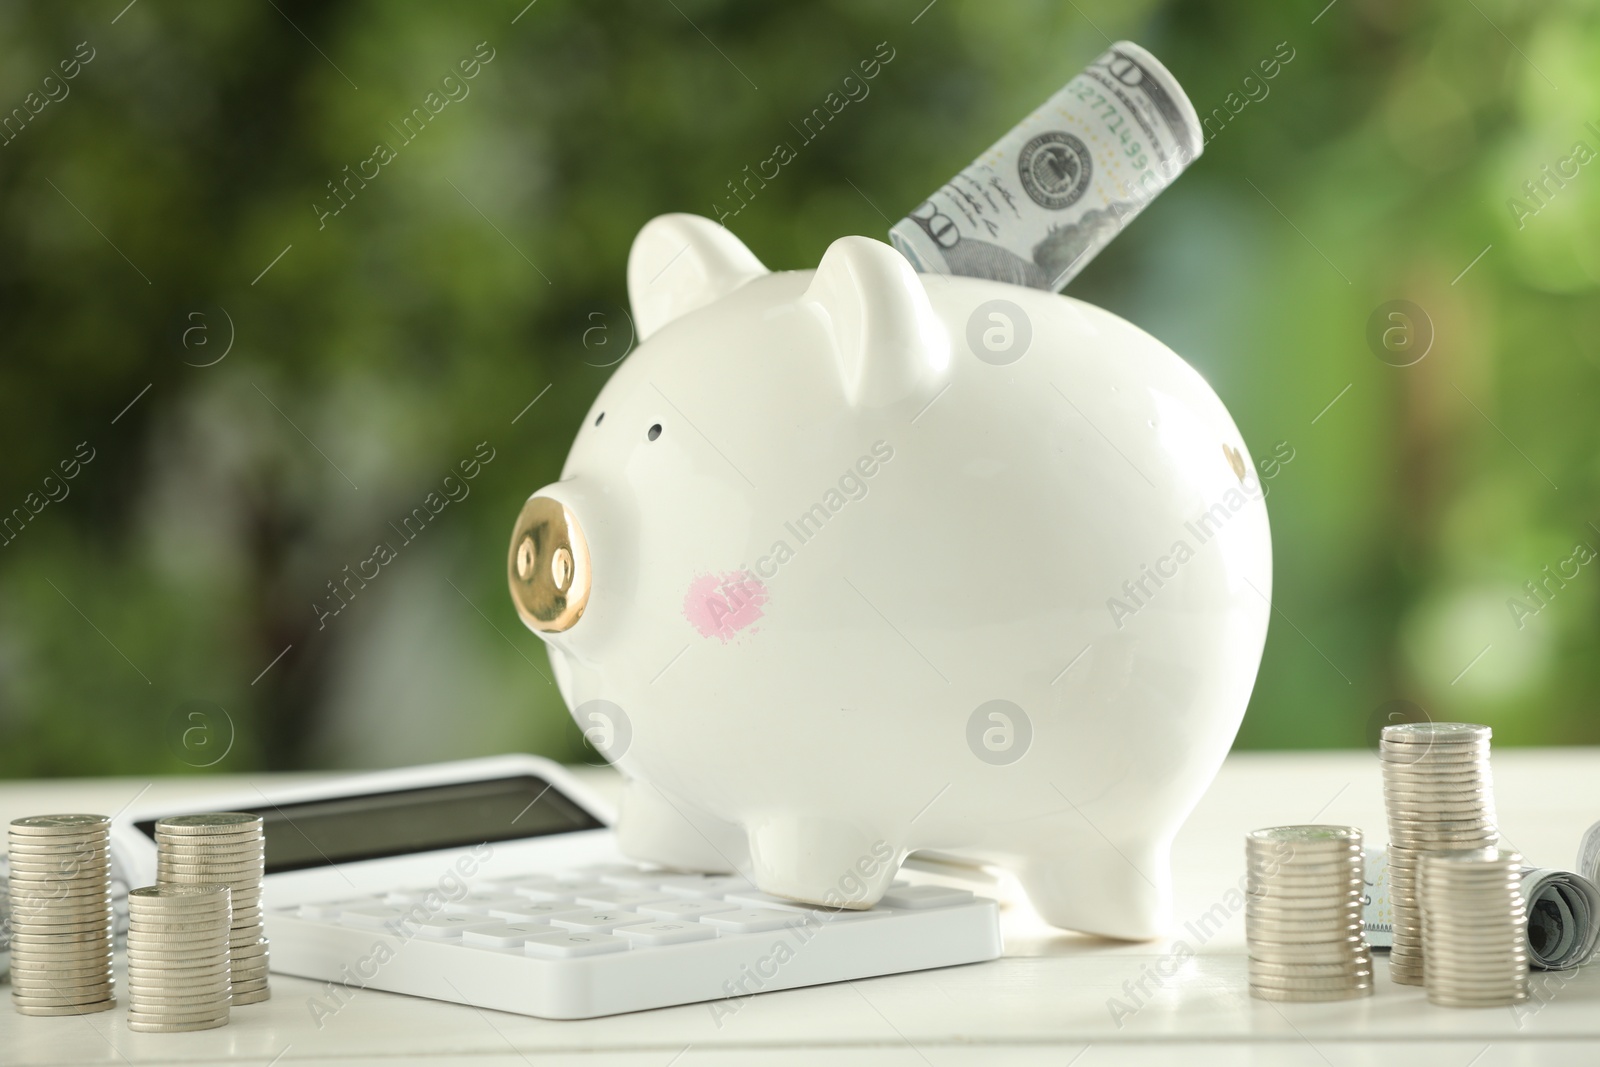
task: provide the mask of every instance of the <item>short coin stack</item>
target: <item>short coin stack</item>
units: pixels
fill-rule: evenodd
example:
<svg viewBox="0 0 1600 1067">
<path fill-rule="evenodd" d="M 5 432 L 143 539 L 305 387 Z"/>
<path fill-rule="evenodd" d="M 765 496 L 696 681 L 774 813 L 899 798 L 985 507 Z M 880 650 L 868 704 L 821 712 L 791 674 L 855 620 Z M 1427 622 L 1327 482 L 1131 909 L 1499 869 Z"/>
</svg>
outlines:
<svg viewBox="0 0 1600 1067">
<path fill-rule="evenodd" d="M 11 821 L 8 834 L 9 888 L 12 930 L 11 959 L 12 999 L 17 1011 L 27 1015 L 69 1015 L 104 1011 L 115 1004 L 112 968 L 112 917 L 110 891 L 109 819 L 99 815 L 66 814 L 21 818 Z"/>
<path fill-rule="evenodd" d="M 128 1022 L 130 1030 L 145 1032 L 172 1032 L 209 1029 L 228 1024 L 230 1012 L 230 890 L 223 885 L 146 886 L 130 892 L 127 943 L 129 1007 Z"/>
<path fill-rule="evenodd" d="M 1423 985 L 1425 947 L 1422 916 L 1417 889 L 1422 853 L 1491 847 L 1498 842 L 1489 763 L 1490 728 L 1482 725 L 1426 722 L 1387 726 L 1382 730 L 1380 748 L 1390 840 L 1388 853 L 1389 893 L 1394 923 L 1390 970 L 1391 979 L 1400 984 Z"/>
<path fill-rule="evenodd" d="M 1251 832 L 1246 838 L 1247 874 L 1246 933 L 1251 996 L 1274 1001 L 1326 1001 L 1372 994 L 1372 962 L 1362 927 L 1364 868 L 1361 831 L 1352 827 L 1306 825 L 1274 827 Z"/>
<path fill-rule="evenodd" d="M 1429 1001 L 1442 1006 L 1469 1008 L 1503 1006 L 1526 1000 L 1529 996 L 1526 906 L 1521 889 L 1521 855 L 1511 851 L 1491 848 L 1470 851 L 1430 852 L 1424 856 L 1420 889 L 1424 923 L 1424 975 Z"/>
<path fill-rule="evenodd" d="M 263 822 L 259 815 L 244 813 L 211 813 L 172 817 L 156 822 L 158 857 L 157 880 L 160 885 L 227 885 L 232 891 L 231 963 L 233 1004 L 237 1006 L 268 1000 L 268 945 L 262 920 L 261 896 L 265 849 Z"/>
</svg>

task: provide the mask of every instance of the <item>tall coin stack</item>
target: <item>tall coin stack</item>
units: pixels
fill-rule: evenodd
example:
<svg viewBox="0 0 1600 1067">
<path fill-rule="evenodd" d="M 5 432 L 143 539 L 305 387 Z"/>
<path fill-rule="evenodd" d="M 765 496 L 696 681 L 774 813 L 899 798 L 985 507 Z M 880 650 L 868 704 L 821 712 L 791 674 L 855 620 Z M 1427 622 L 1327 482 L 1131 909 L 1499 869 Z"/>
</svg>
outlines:
<svg viewBox="0 0 1600 1067">
<path fill-rule="evenodd" d="M 110 889 L 109 819 L 99 815 L 67 814 L 21 818 L 11 821 L 8 834 L 9 888 L 12 927 L 11 960 L 12 1001 L 19 1013 L 28 1015 L 70 1015 L 104 1011 L 115 1004 L 112 958 L 113 943 Z"/>
<path fill-rule="evenodd" d="M 1315 825 L 1273 827 L 1251 832 L 1246 839 L 1247 872 L 1246 935 L 1251 996 L 1278 1001 L 1327 1001 L 1372 994 L 1372 958 L 1363 933 L 1364 862 L 1361 831 L 1350 827 Z"/>
<path fill-rule="evenodd" d="M 1435 1004 L 1451 1007 L 1500 1007 L 1526 1000 L 1529 995 L 1529 966 L 1526 907 L 1521 888 L 1521 855 L 1507 850 L 1489 848 L 1469 851 L 1431 852 L 1424 857 L 1420 889 L 1424 923 L 1424 973 L 1428 999 Z"/>
<path fill-rule="evenodd" d="M 129 1010 L 129 1029 L 142 1032 L 173 1032 L 209 1029 L 228 1024 L 230 1013 L 230 891 L 226 886 L 206 885 L 147 886 L 130 892 L 127 943 Z"/>
<path fill-rule="evenodd" d="M 162 885 L 224 885 L 232 890 L 232 920 L 230 950 L 232 973 L 232 1003 L 236 1006 L 265 1001 L 271 996 L 268 981 L 268 946 L 260 909 L 265 848 L 263 821 L 259 815 L 244 813 L 208 813 L 162 819 L 155 824 L 158 853 L 157 882 Z"/>
<path fill-rule="evenodd" d="M 1389 895 L 1393 917 L 1393 944 L 1390 963 L 1390 977 L 1400 984 L 1423 985 L 1425 948 L 1417 887 L 1422 853 L 1492 847 L 1498 842 L 1489 763 L 1491 728 L 1475 724 L 1427 722 L 1387 726 L 1381 732 L 1380 749 L 1390 841 L 1388 853 Z"/>
</svg>

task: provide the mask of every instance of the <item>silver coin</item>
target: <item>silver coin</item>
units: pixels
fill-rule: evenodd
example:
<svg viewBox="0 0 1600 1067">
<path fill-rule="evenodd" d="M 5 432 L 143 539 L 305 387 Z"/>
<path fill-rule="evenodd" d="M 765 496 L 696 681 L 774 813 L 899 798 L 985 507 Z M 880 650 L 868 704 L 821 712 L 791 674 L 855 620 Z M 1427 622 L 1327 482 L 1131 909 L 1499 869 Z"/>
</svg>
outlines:
<svg viewBox="0 0 1600 1067">
<path fill-rule="evenodd" d="M 1249 991 L 1251 996 L 1257 999 L 1287 1002 L 1308 1002 L 1349 999 L 1371 995 L 1373 991 L 1371 985 L 1340 991 L 1324 991 L 1320 992 L 1299 990 L 1289 991 L 1267 989 L 1251 986 Z"/>
<path fill-rule="evenodd" d="M 169 1016 L 179 1021 L 184 1018 L 192 1017 L 195 1013 L 209 1010 L 213 1014 L 231 1007 L 231 996 L 223 993 L 223 996 L 198 999 L 174 998 L 146 996 L 129 998 L 129 1010 L 143 1015 L 158 1016 Z M 197 1011 L 180 1014 L 187 1007 Z"/>
<path fill-rule="evenodd" d="M 51 989 L 63 984 L 80 984 L 112 980 L 112 964 L 108 961 L 89 966 L 74 966 L 69 968 L 35 969 L 14 973 L 12 977 L 13 988 L 19 990 L 40 988 Z"/>
<path fill-rule="evenodd" d="M 15 1007 L 68 1007 L 100 1002 L 114 995 L 113 989 L 107 986 L 91 990 L 87 990 L 81 995 L 57 996 L 40 996 L 12 994 L 12 1002 Z"/>
<path fill-rule="evenodd" d="M 108 851 L 103 850 L 76 850 L 66 853 L 55 850 L 44 851 L 22 850 L 13 849 L 6 856 L 10 870 L 65 871 L 100 869 L 109 868 L 110 862 Z"/>
<path fill-rule="evenodd" d="M 235 993 L 233 1001 L 235 1006 L 265 1002 L 271 998 L 270 989 L 264 988 L 260 990 L 243 993 Z"/>
<path fill-rule="evenodd" d="M 1453 743 L 1465 740 L 1479 740 L 1487 743 L 1492 737 L 1492 728 L 1484 724 L 1426 721 L 1427 722 L 1393 724 L 1383 727 L 1380 733 L 1380 740 L 1430 740 L 1436 743 Z"/>
<path fill-rule="evenodd" d="M 138 997 L 153 996 L 207 1000 L 229 995 L 229 978 L 223 975 L 220 979 L 214 978 L 190 981 L 146 979 L 129 979 L 127 984 L 130 996 Z"/>
<path fill-rule="evenodd" d="M 1492 750 L 1490 742 L 1447 743 L 1431 742 L 1416 742 L 1404 740 L 1380 740 L 1378 751 L 1381 756 L 1403 759 L 1410 755 L 1420 759 L 1443 759 L 1473 757 L 1488 759 Z"/>
<path fill-rule="evenodd" d="M 158 855 L 202 857 L 238 855 L 260 855 L 264 853 L 265 836 L 258 833 L 248 836 L 189 838 L 178 838 L 168 837 L 158 840 Z"/>
<path fill-rule="evenodd" d="M 1246 924 L 1246 944 L 1268 942 L 1276 945 L 1297 944 L 1338 944 L 1349 945 L 1352 936 L 1363 931 L 1360 923 L 1346 924 L 1342 928 L 1330 925 L 1326 928 L 1312 927 L 1298 927 L 1293 923 L 1267 923 L 1257 920 Z"/>
<path fill-rule="evenodd" d="M 1274 910 L 1252 909 L 1246 911 L 1246 930 L 1266 928 L 1260 924 L 1277 924 L 1324 930 L 1362 923 L 1362 910 L 1358 907 L 1342 909 L 1323 909 L 1316 911 L 1307 911 L 1291 909 Z"/>
<path fill-rule="evenodd" d="M 115 983 L 109 967 L 93 973 L 71 976 L 52 976 L 48 977 L 20 976 L 13 982 L 13 991 L 19 995 L 34 996 L 82 996 L 85 991 L 98 989 Z"/>
<path fill-rule="evenodd" d="M 21 894 L 11 897 L 11 911 L 17 915 L 60 915 L 67 912 L 81 912 L 97 905 L 106 905 L 110 900 L 110 893 L 103 888 L 71 893 Z"/>
<path fill-rule="evenodd" d="M 1370 972 L 1363 974 L 1336 976 L 1303 977 L 1282 975 L 1252 974 L 1249 979 L 1250 984 L 1257 987 L 1284 990 L 1296 989 L 1315 990 L 1332 990 L 1353 988 L 1366 984 L 1370 984 L 1371 976 Z"/>
<path fill-rule="evenodd" d="M 145 971 L 175 975 L 208 973 L 220 970 L 226 971 L 230 964 L 230 958 L 224 949 L 203 954 L 161 956 L 139 953 L 132 954 L 128 960 L 129 973 Z"/>
<path fill-rule="evenodd" d="M 74 962 L 109 957 L 111 950 L 109 944 L 100 942 L 90 942 L 65 945 L 25 944 L 15 946 L 12 952 L 13 964 L 22 965 L 32 963 L 47 965 L 57 962 Z"/>
<path fill-rule="evenodd" d="M 130 1029 L 160 1028 L 178 1030 L 206 1029 L 227 1024 L 229 1017 L 227 1005 L 218 1006 L 206 1005 L 194 1013 L 136 1012 L 130 1008 L 127 1018 Z"/>
<path fill-rule="evenodd" d="M 128 1018 L 130 1022 L 137 1021 L 147 1024 L 162 1024 L 178 1026 L 202 1023 L 218 1018 L 226 1018 L 231 1005 L 230 1001 L 216 1001 L 204 1000 L 188 1006 L 177 1004 L 135 1004 L 130 1001 Z"/>
<path fill-rule="evenodd" d="M 263 828 L 263 819 L 259 814 L 234 812 L 216 812 L 168 817 L 157 821 L 156 826 L 157 833 L 190 834 L 211 834 Z"/>
<path fill-rule="evenodd" d="M 202 836 L 164 833 L 158 831 L 157 842 L 169 849 L 195 852 L 204 852 L 217 849 L 260 848 L 265 839 L 263 830 L 251 830 L 232 834 L 208 834 Z"/>
<path fill-rule="evenodd" d="M 24 817 L 11 820 L 8 829 L 11 834 L 26 836 L 53 836 L 99 832 L 103 834 L 109 832 L 110 820 L 107 816 L 92 814 L 58 814 Z"/>
<path fill-rule="evenodd" d="M 1370 954 L 1346 962 L 1323 964 L 1295 964 L 1275 963 L 1247 958 L 1247 964 L 1251 973 L 1272 974 L 1297 977 L 1339 977 L 1353 975 L 1371 968 Z"/>
<path fill-rule="evenodd" d="M 217 901 L 226 899 L 226 895 L 219 889 L 208 889 L 200 887 L 190 887 L 168 886 L 159 884 L 140 887 L 129 891 L 130 907 L 136 902 L 141 906 L 148 904 L 159 907 L 165 902 L 181 902 L 189 904 L 200 901 Z"/>
<path fill-rule="evenodd" d="M 225 911 L 212 916 L 189 918 L 174 917 L 161 921 L 133 916 L 130 923 L 131 929 L 152 933 L 167 934 L 208 934 L 228 931 L 231 926 L 230 916 Z"/>
<path fill-rule="evenodd" d="M 127 1025 L 130 1031 L 145 1033 L 173 1033 L 197 1031 L 217 1028 L 228 1025 L 229 1019 L 226 1015 L 206 1023 L 197 1024 L 146 1023 L 130 1018 Z"/>
<path fill-rule="evenodd" d="M 138 949 L 131 951 L 127 961 L 130 968 L 177 972 L 199 970 L 211 970 L 228 967 L 230 956 L 225 948 L 214 948 L 209 950 L 201 950 L 186 954 L 176 952 L 160 953 Z"/>
<path fill-rule="evenodd" d="M 86 912 L 79 915 L 69 915 L 58 917 L 28 918 L 13 915 L 11 919 L 12 931 L 46 936 L 100 929 L 110 929 L 113 920 L 109 907 L 100 913 Z"/>
<path fill-rule="evenodd" d="M 110 930 L 86 930 L 73 932 L 66 934 L 38 934 L 22 931 L 14 932 L 12 939 L 14 945 L 21 945 L 24 950 L 35 945 L 53 945 L 68 946 L 106 944 L 111 940 Z"/>
<path fill-rule="evenodd" d="M 1293 944 L 1280 946 L 1254 942 L 1248 945 L 1249 956 L 1264 962 L 1289 964 L 1296 963 L 1348 963 L 1356 950 L 1355 946 L 1350 944 L 1319 945 Z"/>
<path fill-rule="evenodd" d="M 155 930 L 130 926 L 126 934 L 129 945 L 181 948 L 186 950 L 204 946 L 224 947 L 229 943 L 228 928 L 224 925 L 207 930 L 202 929 L 186 930 Z"/>
<path fill-rule="evenodd" d="M 98 1003 L 58 1008 L 42 1008 L 15 1006 L 19 1014 L 31 1016 L 60 1016 L 88 1014 L 104 1011 L 116 1006 L 116 1001 L 114 997 Z"/>
<path fill-rule="evenodd" d="M 141 968 L 129 971 L 126 981 L 130 988 L 159 989 L 174 992 L 193 992 L 228 986 L 231 976 L 227 969 L 205 973 L 169 972 Z"/>
</svg>

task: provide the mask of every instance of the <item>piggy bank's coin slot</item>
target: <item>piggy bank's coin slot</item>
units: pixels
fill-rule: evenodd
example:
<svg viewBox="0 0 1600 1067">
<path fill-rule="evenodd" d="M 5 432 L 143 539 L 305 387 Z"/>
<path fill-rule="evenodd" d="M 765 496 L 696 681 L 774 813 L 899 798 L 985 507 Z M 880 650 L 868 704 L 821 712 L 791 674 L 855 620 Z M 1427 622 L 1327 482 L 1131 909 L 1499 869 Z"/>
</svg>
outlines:
<svg viewBox="0 0 1600 1067">
<path fill-rule="evenodd" d="M 597 416 L 594 422 L 594 426 L 598 427 L 602 422 L 605 416 L 605 412 L 601 411 Z"/>
</svg>

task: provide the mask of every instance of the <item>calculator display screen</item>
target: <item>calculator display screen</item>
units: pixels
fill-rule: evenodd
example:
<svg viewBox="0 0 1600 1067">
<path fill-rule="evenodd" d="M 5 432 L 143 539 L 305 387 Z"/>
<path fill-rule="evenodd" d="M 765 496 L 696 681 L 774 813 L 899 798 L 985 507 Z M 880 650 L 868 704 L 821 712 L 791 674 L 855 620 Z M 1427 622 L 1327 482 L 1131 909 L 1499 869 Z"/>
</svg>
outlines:
<svg viewBox="0 0 1600 1067">
<path fill-rule="evenodd" d="M 250 810 L 262 816 L 265 825 L 267 874 L 444 849 L 603 828 L 604 824 L 538 776 L 522 776 L 454 783 L 372 794 L 257 806 Z M 154 821 L 137 824 L 147 836 L 154 837 Z"/>
</svg>

